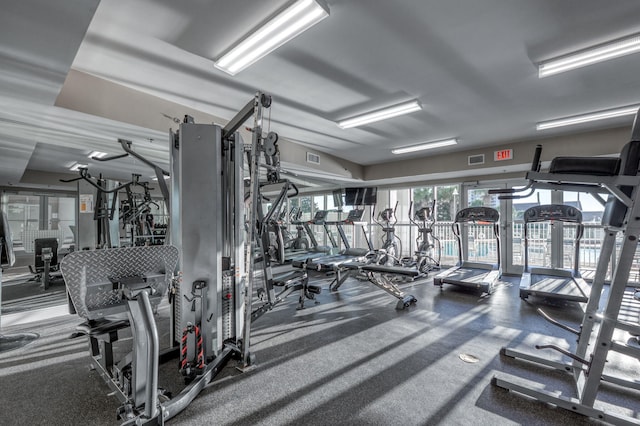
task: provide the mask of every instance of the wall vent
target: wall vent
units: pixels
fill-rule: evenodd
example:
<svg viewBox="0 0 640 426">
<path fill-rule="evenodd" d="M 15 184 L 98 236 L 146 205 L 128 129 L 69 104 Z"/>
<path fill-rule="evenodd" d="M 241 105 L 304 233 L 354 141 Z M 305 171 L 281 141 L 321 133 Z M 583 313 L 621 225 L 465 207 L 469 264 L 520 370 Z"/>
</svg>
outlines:
<svg viewBox="0 0 640 426">
<path fill-rule="evenodd" d="M 309 163 L 318 164 L 319 166 L 320 162 L 320 156 L 317 154 L 311 152 L 307 152 L 306 155 L 306 161 Z"/>
<path fill-rule="evenodd" d="M 480 165 L 485 163 L 485 158 L 484 154 L 477 154 L 479 155 L 474 155 L 468 156 L 468 164 L 469 166 L 474 165 Z"/>
</svg>

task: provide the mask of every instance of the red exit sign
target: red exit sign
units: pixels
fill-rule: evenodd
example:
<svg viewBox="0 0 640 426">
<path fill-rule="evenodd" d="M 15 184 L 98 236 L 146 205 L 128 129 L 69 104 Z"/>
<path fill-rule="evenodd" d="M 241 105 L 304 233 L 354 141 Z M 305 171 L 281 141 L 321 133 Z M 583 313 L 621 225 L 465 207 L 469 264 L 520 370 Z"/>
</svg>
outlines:
<svg viewBox="0 0 640 426">
<path fill-rule="evenodd" d="M 511 160 L 513 159 L 513 150 L 511 149 L 503 149 L 505 150 L 494 151 L 494 161 L 498 161 Z"/>
</svg>

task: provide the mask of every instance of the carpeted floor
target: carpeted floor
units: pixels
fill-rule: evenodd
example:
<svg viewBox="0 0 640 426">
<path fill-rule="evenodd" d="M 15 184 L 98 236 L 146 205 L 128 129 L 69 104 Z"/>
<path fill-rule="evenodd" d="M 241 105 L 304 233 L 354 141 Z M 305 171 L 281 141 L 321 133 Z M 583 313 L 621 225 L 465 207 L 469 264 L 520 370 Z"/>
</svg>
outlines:
<svg viewBox="0 0 640 426">
<path fill-rule="evenodd" d="M 508 372 L 544 382 L 548 388 L 572 395 L 572 385 L 567 376 L 502 358 L 498 353 L 503 346 L 524 348 L 534 352 L 533 344 L 553 343 L 565 348 L 575 347 L 575 336 L 548 323 L 535 312 L 535 307 L 519 300 L 517 280 L 507 278 L 489 298 L 471 291 L 447 285 L 442 291 L 429 280 L 403 285 L 404 290 L 417 296 L 417 305 L 405 311 L 395 311 L 396 299 L 367 283 L 350 279 L 334 294 L 323 288 L 318 304 L 308 303 L 305 310 L 295 311 L 295 296 L 255 322 L 252 333 L 252 349 L 257 359 L 257 369 L 241 374 L 230 365 L 189 407 L 169 423 L 179 425 L 504 425 L 599 424 L 572 413 L 515 395 L 490 384 L 495 372 Z M 86 339 L 67 339 L 79 319 L 71 315 L 59 318 L 3 328 L 2 333 L 29 331 L 38 333 L 41 337 L 21 350 L 0 353 L 0 425 L 119 425 L 115 413 L 119 403 L 96 372 L 90 371 Z M 602 406 L 620 405 L 625 413 L 640 419 L 640 394 L 613 389 L 603 395 Z M 545 311 L 575 326 L 579 325 L 581 310 L 574 304 L 545 305 Z M 640 362 L 622 357 L 609 360 L 611 372 L 639 379 Z M 160 385 L 177 393 L 181 386 L 174 362 L 161 366 Z M 167 309 L 163 307 L 157 321 L 165 332 L 168 326 Z M 470 355 L 478 361 L 470 364 L 462 360 L 460 355 Z M 545 350 L 549 357 L 560 360 L 562 355 Z"/>
</svg>

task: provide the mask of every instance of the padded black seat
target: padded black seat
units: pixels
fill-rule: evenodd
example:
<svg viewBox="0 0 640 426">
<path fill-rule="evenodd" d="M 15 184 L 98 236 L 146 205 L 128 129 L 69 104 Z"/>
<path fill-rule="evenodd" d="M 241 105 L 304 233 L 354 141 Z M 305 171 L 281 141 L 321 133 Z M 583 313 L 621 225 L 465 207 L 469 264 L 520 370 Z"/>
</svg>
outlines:
<svg viewBox="0 0 640 426">
<path fill-rule="evenodd" d="M 86 335 L 93 337 L 97 337 L 104 334 L 111 333 L 130 326 L 129 320 L 125 319 L 117 319 L 113 320 L 107 319 L 102 319 L 98 320 L 93 320 L 85 322 L 76 326 L 75 331 L 69 338 L 74 338 Z"/>
<path fill-rule="evenodd" d="M 347 256 L 351 256 L 360 257 L 367 255 L 370 251 L 368 249 L 358 248 L 350 248 L 342 251 L 341 254 L 343 254 Z"/>
<path fill-rule="evenodd" d="M 369 265 L 366 263 L 354 261 L 351 262 L 347 262 L 341 265 L 343 267 L 346 269 L 355 270 L 361 269 L 364 266 Z"/>
<path fill-rule="evenodd" d="M 359 268 L 363 271 L 382 273 L 386 273 L 414 277 L 414 278 L 420 275 L 420 273 L 417 269 L 398 266 L 392 266 L 382 265 L 368 264 L 370 265 L 365 265 Z"/>
<path fill-rule="evenodd" d="M 549 171 L 550 173 L 567 174 L 588 174 L 598 176 L 613 176 L 619 173 L 621 161 L 620 158 L 596 157 L 557 157 L 552 160 Z"/>
<path fill-rule="evenodd" d="M 640 167 L 640 141 L 630 141 L 623 148 L 620 155 L 620 166 L 619 175 L 634 176 L 638 175 Z M 618 227 L 622 226 L 627 212 L 627 206 L 621 202 L 610 194 L 602 217 L 602 226 L 609 226 Z M 634 187 L 626 186 L 620 188 L 627 196 L 631 196 Z"/>
</svg>

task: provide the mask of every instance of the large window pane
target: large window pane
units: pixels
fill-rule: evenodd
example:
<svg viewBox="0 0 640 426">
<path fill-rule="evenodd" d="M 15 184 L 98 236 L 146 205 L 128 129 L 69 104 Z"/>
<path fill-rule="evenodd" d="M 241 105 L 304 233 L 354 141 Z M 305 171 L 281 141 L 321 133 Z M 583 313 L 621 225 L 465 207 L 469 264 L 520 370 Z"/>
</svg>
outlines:
<svg viewBox="0 0 640 426">
<path fill-rule="evenodd" d="M 47 196 L 47 219 L 45 224 L 49 230 L 62 230 L 62 241 L 60 241 L 60 248 L 69 248 L 75 241 L 73 230 L 76 224 L 76 198 L 69 196 Z"/>
<path fill-rule="evenodd" d="M 512 207 L 512 265 L 524 265 L 524 212 L 531 207 L 551 203 L 551 190 L 535 190 L 529 197 L 513 200 Z M 551 225 L 547 222 L 529 224 L 529 264 L 539 266 L 547 266 L 551 264 Z"/>
<path fill-rule="evenodd" d="M 311 220 L 312 216 L 312 200 L 310 196 L 302 196 L 304 197 L 300 197 L 296 200 L 299 202 L 299 206 L 302 213 L 301 218 L 302 221 L 306 221 Z"/>
<path fill-rule="evenodd" d="M 489 194 L 489 188 L 472 188 L 467 190 L 467 207 L 477 207 L 482 206 L 487 207 L 491 207 L 499 211 L 500 211 L 500 202 L 497 194 Z"/>
<path fill-rule="evenodd" d="M 458 261 L 458 255 L 457 242 L 452 230 L 451 225 L 460 206 L 460 199 L 461 190 L 459 185 L 449 185 L 447 186 L 438 186 L 434 187 L 433 195 L 436 200 L 436 224 L 434 228 L 434 235 L 441 240 L 441 263 L 448 266 L 453 265 Z M 430 202 L 427 198 L 426 203 Z"/>
<path fill-rule="evenodd" d="M 601 245 L 604 237 L 604 231 L 601 225 L 602 216 L 604 211 L 604 206 L 599 202 L 590 194 L 586 193 L 570 192 L 563 192 L 563 199 L 565 204 L 569 204 L 574 206 L 582 211 L 584 228 L 584 233 L 580 243 L 579 260 L 579 268 L 586 278 L 590 278 L 595 272 L 600 252 Z M 563 232 L 563 267 L 572 269 L 575 255 L 574 241 L 575 235 L 575 226 L 565 225 Z"/>
</svg>

